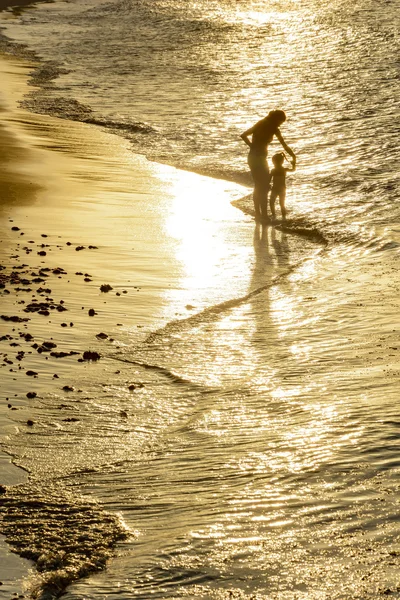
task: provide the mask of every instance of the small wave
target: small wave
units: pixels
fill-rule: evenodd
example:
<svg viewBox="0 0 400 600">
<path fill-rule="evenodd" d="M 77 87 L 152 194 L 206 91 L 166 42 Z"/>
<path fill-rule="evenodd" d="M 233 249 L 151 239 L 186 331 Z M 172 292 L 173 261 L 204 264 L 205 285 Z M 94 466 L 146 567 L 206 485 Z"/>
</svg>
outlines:
<svg viewBox="0 0 400 600">
<path fill-rule="evenodd" d="M 118 356 L 110 356 L 113 360 L 141 367 L 144 369 L 149 370 L 155 371 L 161 374 L 168 379 L 174 383 L 180 384 L 196 388 L 197 389 L 204 386 L 200 386 L 192 381 L 177 375 L 168 369 L 164 367 L 157 365 L 147 363 L 140 361 L 131 360 Z"/>
<path fill-rule="evenodd" d="M 381 252 L 389 250 L 394 250 L 400 248 L 400 243 L 393 241 L 382 243 L 384 244 L 379 247 L 378 247 L 374 250 L 377 252 Z"/>
<path fill-rule="evenodd" d="M 104 511 L 97 505 L 59 488 L 60 484 L 46 482 L 41 485 L 31 483 L 0 489 L 0 530 L 15 553 L 34 562 L 39 576 L 33 579 L 31 596 L 42 600 L 59 597 L 70 583 L 90 574 L 104 569 L 108 558 L 113 554 L 113 549 L 118 541 L 128 537 L 127 531 L 118 517 Z"/>
<path fill-rule="evenodd" d="M 140 122 L 133 122 L 111 120 L 97 116 L 90 108 L 75 100 L 63 97 L 48 95 L 39 90 L 32 93 L 21 102 L 21 106 L 26 109 L 39 114 L 44 114 L 64 119 L 82 122 L 107 128 L 117 132 L 128 133 L 136 133 L 145 134 L 156 133 L 156 130 L 147 124 Z"/>
<path fill-rule="evenodd" d="M 310 224 L 303 218 L 296 217 L 296 218 L 287 219 L 285 222 L 273 222 L 268 219 L 265 222 L 270 225 L 273 225 L 275 228 L 284 232 L 305 237 L 314 242 L 324 244 L 329 243 L 325 236 L 317 227 Z M 255 213 L 252 207 L 252 197 L 251 194 L 237 200 L 232 201 L 231 204 L 246 214 L 255 217 Z"/>
<path fill-rule="evenodd" d="M 272 279 L 269 283 L 252 290 L 248 294 L 225 301 L 209 307 L 187 318 L 170 321 L 166 326 L 149 334 L 147 338 L 142 343 L 142 345 L 149 345 L 159 340 L 163 342 L 166 336 L 179 332 L 186 328 L 193 328 L 205 322 L 208 323 L 220 317 L 222 313 L 246 303 L 249 299 L 265 291 L 278 284 L 287 277 L 301 265 L 309 259 L 305 259 L 293 265 L 285 272 L 278 275 Z"/>
</svg>

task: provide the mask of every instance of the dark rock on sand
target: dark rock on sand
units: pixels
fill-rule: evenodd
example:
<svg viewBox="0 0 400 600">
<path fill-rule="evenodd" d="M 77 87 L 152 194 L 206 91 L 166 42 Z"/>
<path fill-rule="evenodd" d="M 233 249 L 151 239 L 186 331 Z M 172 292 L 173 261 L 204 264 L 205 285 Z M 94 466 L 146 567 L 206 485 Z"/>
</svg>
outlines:
<svg viewBox="0 0 400 600">
<path fill-rule="evenodd" d="M 50 356 L 57 358 L 62 358 L 79 354 L 79 352 L 73 351 L 68 352 L 60 351 L 52 351 L 51 353 L 50 351 Z"/>
<path fill-rule="evenodd" d="M 37 395 L 37 393 L 35 392 L 28 392 L 26 395 L 26 396 L 28 399 L 32 399 L 36 397 Z"/>
<path fill-rule="evenodd" d="M 5 315 L 1 315 L 0 318 L 5 321 L 18 322 L 16 323 L 24 322 L 29 320 L 29 318 L 23 318 L 16 316 L 12 316 L 10 317 Z"/>
<path fill-rule="evenodd" d="M 99 360 L 101 357 L 101 355 L 99 353 L 90 351 L 85 351 L 83 354 L 83 358 L 84 360 L 95 361 Z"/>
<path fill-rule="evenodd" d="M 105 293 L 112 290 L 113 289 L 111 285 L 107 284 L 102 284 L 100 287 L 100 291 Z"/>
<path fill-rule="evenodd" d="M 55 342 L 45 341 L 47 342 L 43 342 L 42 347 L 43 347 L 49 350 L 53 348 L 57 347 L 57 344 L 53 343 Z"/>
</svg>

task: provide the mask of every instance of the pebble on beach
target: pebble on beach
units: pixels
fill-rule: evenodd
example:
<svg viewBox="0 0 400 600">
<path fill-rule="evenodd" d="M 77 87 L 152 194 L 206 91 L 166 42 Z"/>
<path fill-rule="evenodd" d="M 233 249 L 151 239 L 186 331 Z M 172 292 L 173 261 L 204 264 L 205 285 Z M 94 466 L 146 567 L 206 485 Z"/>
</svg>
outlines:
<svg viewBox="0 0 400 600">
<path fill-rule="evenodd" d="M 85 351 L 83 354 L 83 358 L 84 360 L 95 361 L 99 360 L 101 357 L 101 356 L 98 352 L 90 351 Z"/>
</svg>

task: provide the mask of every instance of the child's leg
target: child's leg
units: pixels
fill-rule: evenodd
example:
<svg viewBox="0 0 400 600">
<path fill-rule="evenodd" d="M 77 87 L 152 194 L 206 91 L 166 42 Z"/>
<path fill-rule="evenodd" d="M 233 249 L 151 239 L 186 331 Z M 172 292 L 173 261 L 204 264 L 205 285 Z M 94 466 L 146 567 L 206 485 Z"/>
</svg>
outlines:
<svg viewBox="0 0 400 600">
<path fill-rule="evenodd" d="M 286 193 L 286 189 L 284 189 L 280 192 L 279 197 L 279 201 L 281 210 L 282 220 L 285 220 L 286 218 L 286 210 L 285 205 Z"/>
<path fill-rule="evenodd" d="M 270 194 L 270 199 L 269 204 L 270 202 L 270 207 L 272 218 L 274 218 L 276 217 L 275 210 L 275 203 L 277 195 L 277 194 L 275 190 L 272 190 Z"/>
</svg>

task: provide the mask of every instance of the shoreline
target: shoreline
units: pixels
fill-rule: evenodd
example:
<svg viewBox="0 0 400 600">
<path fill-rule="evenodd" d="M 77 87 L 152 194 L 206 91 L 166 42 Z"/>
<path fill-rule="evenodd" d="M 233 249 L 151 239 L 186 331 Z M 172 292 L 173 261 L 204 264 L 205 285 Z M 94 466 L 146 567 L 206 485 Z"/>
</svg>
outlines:
<svg viewBox="0 0 400 600">
<path fill-rule="evenodd" d="M 180 282 L 185 275 L 185 266 L 169 248 L 171 233 L 166 230 L 166 217 L 175 224 L 176 245 L 190 233 L 185 232 L 192 214 L 179 215 L 194 187 L 201 198 L 217 193 L 221 203 L 217 216 L 232 219 L 252 235 L 249 220 L 231 205 L 232 198 L 242 195 L 242 187 L 147 161 L 144 157 L 131 154 L 127 141 L 95 126 L 31 113 L 17 107 L 28 87 L 27 80 L 32 63 L 10 56 L 0 56 L 0 68 L 3 83 L 1 124 L 0 225 L 2 232 L 0 248 L 2 316 L 29 320 L 18 323 L 1 320 L 2 338 L 0 349 L 3 361 L 2 372 L 5 385 L 0 404 L 2 448 L 10 452 L 9 439 L 18 431 L 20 436 L 30 434 L 36 425 L 31 418 L 31 407 L 49 395 L 64 394 L 62 388 L 73 388 L 77 368 L 83 373 L 102 369 L 101 362 L 81 361 L 84 350 L 96 351 L 105 356 L 115 349 L 115 343 L 138 341 L 179 314 L 186 317 L 188 298 Z M 30 571 L 32 564 L 11 553 L 9 546 L 1 541 L 0 548 L 5 569 L 0 574 L 0 594 L 22 593 L 31 578 Z M 27 480 L 27 474 L 18 467 L 19 463 L 35 477 L 35 465 L 26 460 L 2 452 L 0 464 L 2 485 L 17 486 Z M 67 356 L 63 358 L 51 357 L 46 346 L 47 341 Z M 209 302 L 208 290 L 200 290 L 199 308 Z M 99 288 L 105 283 L 113 290 L 103 294 Z M 33 307 L 42 303 L 42 315 Z M 31 279 L 35 272 L 39 281 L 35 285 Z M 99 332 L 107 332 L 105 340 L 98 337 Z M 26 377 L 29 371 L 37 373 L 34 377 Z"/>
</svg>

